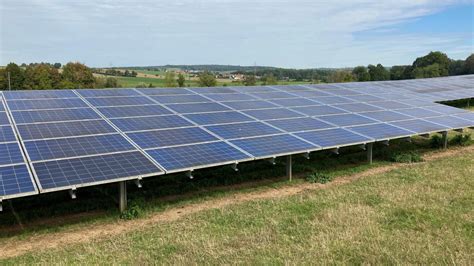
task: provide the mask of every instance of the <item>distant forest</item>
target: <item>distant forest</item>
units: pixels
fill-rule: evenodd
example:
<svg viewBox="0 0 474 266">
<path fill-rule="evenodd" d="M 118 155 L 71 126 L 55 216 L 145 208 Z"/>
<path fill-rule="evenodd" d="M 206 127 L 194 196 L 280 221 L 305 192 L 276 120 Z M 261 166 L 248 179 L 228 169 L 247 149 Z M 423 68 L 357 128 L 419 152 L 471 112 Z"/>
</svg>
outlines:
<svg viewBox="0 0 474 266">
<path fill-rule="evenodd" d="M 351 69 L 292 69 L 258 66 L 205 65 L 171 65 L 152 67 L 120 67 L 127 70 L 121 76 L 135 78 L 138 70 L 149 70 L 176 69 L 199 72 L 200 86 L 216 86 L 215 77 L 218 73 L 226 72 L 234 74 L 241 74 L 245 75 L 244 85 L 256 85 L 258 80 L 262 84 L 277 84 L 276 81 L 297 81 L 314 83 L 393 80 L 423 78 L 470 74 L 474 74 L 474 54 L 469 55 L 465 60 L 452 60 L 445 54 L 441 52 L 431 52 L 426 55 L 418 58 L 410 65 L 403 65 L 387 67 L 380 64 L 364 66 L 357 66 Z M 119 87 L 117 79 L 111 76 L 103 77 L 94 76 L 93 72 L 97 70 L 76 62 L 70 62 L 63 66 L 59 63 L 35 63 L 18 65 L 10 62 L 6 67 L 0 68 L 0 90 L 7 90 L 10 85 L 13 90 L 20 89 L 62 89 L 85 88 L 108 88 Z M 114 74 L 116 68 L 108 68 L 104 74 Z"/>
</svg>

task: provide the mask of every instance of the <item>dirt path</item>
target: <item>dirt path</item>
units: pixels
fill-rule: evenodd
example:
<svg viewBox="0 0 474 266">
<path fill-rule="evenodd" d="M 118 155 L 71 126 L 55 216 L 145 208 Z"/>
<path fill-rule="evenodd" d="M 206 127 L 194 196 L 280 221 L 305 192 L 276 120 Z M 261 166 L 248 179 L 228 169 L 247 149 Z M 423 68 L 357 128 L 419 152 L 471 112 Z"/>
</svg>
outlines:
<svg viewBox="0 0 474 266">
<path fill-rule="evenodd" d="M 261 199 L 271 199 L 285 197 L 294 195 L 311 190 L 323 189 L 339 185 L 346 184 L 365 177 L 389 172 L 391 170 L 407 166 L 404 164 L 394 164 L 386 166 L 372 169 L 357 174 L 338 177 L 331 182 L 326 184 L 316 184 L 306 183 L 261 191 L 238 194 L 210 200 L 200 203 L 190 204 L 180 208 L 172 208 L 143 219 L 116 222 L 89 226 L 86 231 L 84 228 L 77 228 L 51 234 L 29 236 L 24 239 L 11 241 L 0 247 L 0 259 L 5 258 L 18 256 L 29 252 L 62 247 L 73 244 L 81 243 L 126 233 L 135 230 L 140 230 L 160 222 L 169 222 L 174 221 L 184 216 L 211 209 L 222 208 L 231 205 Z M 424 155 L 425 161 L 430 161 L 438 159 L 468 152 L 474 152 L 474 146 L 470 146 L 462 148 L 452 149 L 446 151 L 429 153 Z"/>
</svg>

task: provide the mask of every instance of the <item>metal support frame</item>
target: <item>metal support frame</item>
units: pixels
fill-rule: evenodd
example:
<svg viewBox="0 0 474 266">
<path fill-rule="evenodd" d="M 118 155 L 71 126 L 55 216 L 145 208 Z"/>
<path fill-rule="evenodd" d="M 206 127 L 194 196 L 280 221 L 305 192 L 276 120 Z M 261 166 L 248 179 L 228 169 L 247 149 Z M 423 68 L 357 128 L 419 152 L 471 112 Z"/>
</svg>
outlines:
<svg viewBox="0 0 474 266">
<path fill-rule="evenodd" d="M 470 102 L 471 98 L 468 98 L 467 103 L 467 108 L 471 107 L 470 106 Z"/>
<path fill-rule="evenodd" d="M 440 134 L 442 134 L 443 145 L 443 149 L 447 149 L 448 143 L 448 131 L 444 131 Z"/>
<path fill-rule="evenodd" d="M 290 182 L 291 180 L 292 182 L 292 155 L 288 155 L 287 157 L 286 168 L 286 174 Z"/>
<path fill-rule="evenodd" d="M 277 158 L 273 157 L 267 160 L 273 165 L 276 165 L 276 159 Z"/>
<path fill-rule="evenodd" d="M 428 134 L 421 134 L 420 136 L 424 138 L 429 138 L 430 136 L 429 132 Z"/>
<path fill-rule="evenodd" d="M 363 150 L 364 150 L 368 149 L 366 148 L 366 144 L 365 144 L 358 145 L 359 148 Z"/>
<path fill-rule="evenodd" d="M 142 178 L 139 178 L 134 181 L 135 185 L 139 188 L 142 188 L 143 187 Z"/>
<path fill-rule="evenodd" d="M 126 181 L 123 181 L 119 182 L 119 210 L 121 213 L 124 212 L 127 208 L 127 192 Z"/>
<path fill-rule="evenodd" d="M 304 158 L 308 160 L 310 159 L 310 152 L 307 152 L 303 154 Z"/>
<path fill-rule="evenodd" d="M 381 142 L 386 146 L 389 146 L 389 140 L 385 140 Z"/>
<path fill-rule="evenodd" d="M 73 189 L 69 190 L 69 194 L 71 198 L 72 199 L 76 199 L 77 197 L 77 192 L 76 188 L 71 188 Z"/>
<path fill-rule="evenodd" d="M 193 179 L 194 178 L 193 174 L 193 170 L 189 170 L 191 171 L 187 171 L 186 174 L 188 178 Z"/>
<path fill-rule="evenodd" d="M 4 200 L 0 199 L 0 212 L 4 211 L 3 210 L 3 201 Z"/>
<path fill-rule="evenodd" d="M 339 155 L 339 148 L 334 148 L 330 150 L 331 152 L 337 155 Z"/>
<path fill-rule="evenodd" d="M 372 164 L 373 160 L 373 143 L 369 143 L 366 145 L 367 155 L 367 159 L 369 164 Z"/>
<path fill-rule="evenodd" d="M 232 169 L 236 172 L 239 170 L 238 167 L 238 163 L 236 163 L 238 162 L 234 163 L 231 165 Z"/>
</svg>

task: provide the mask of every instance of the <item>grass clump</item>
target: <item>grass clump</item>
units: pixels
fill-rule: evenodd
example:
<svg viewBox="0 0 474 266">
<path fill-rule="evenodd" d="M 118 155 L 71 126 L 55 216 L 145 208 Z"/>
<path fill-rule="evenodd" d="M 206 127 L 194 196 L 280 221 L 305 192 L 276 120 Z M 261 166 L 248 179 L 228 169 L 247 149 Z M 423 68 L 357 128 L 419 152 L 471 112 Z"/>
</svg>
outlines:
<svg viewBox="0 0 474 266">
<path fill-rule="evenodd" d="M 441 136 L 437 135 L 433 135 L 430 139 L 430 147 L 433 148 L 441 148 L 443 145 L 443 138 Z"/>
<path fill-rule="evenodd" d="M 422 162 L 423 160 L 422 156 L 417 152 L 415 151 L 410 151 L 406 152 L 398 152 L 394 153 L 391 157 L 391 161 L 401 163 L 411 163 Z"/>
<path fill-rule="evenodd" d="M 140 217 L 143 215 L 143 211 L 141 207 L 142 205 L 143 207 L 143 203 L 138 201 L 133 201 L 133 202 L 129 204 L 128 208 L 123 212 L 120 214 L 120 218 L 126 220 L 132 220 Z"/>
<path fill-rule="evenodd" d="M 471 134 L 458 134 L 460 135 L 456 135 L 450 140 L 450 144 L 453 145 L 466 146 L 470 145 L 471 141 L 472 141 Z"/>
<path fill-rule="evenodd" d="M 323 174 L 319 172 L 317 172 L 310 174 L 306 179 L 308 182 L 313 183 L 317 183 L 324 184 L 329 182 L 332 181 L 333 178 L 327 175 Z"/>
</svg>

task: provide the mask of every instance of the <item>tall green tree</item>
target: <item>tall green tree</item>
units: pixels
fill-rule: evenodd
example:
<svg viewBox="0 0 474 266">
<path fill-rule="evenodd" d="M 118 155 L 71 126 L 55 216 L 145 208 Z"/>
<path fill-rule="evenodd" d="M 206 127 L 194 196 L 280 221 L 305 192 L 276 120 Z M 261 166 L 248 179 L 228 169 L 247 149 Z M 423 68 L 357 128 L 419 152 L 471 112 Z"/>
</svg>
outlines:
<svg viewBox="0 0 474 266">
<path fill-rule="evenodd" d="M 424 67 L 418 67 L 413 70 L 413 76 L 416 78 L 428 78 L 437 77 L 441 76 L 441 73 L 439 64 L 435 63 Z"/>
<path fill-rule="evenodd" d="M 472 54 L 466 58 L 464 66 L 464 73 L 467 74 L 474 74 L 474 54 Z"/>
<path fill-rule="evenodd" d="M 27 89 L 37 90 L 54 89 L 58 89 L 61 81 L 61 77 L 57 69 L 49 64 L 39 64 L 35 65 L 31 65 L 27 67 L 25 71 L 25 75 L 24 88 Z"/>
<path fill-rule="evenodd" d="M 22 69 L 16 64 L 12 62 L 8 64 L 5 68 L 5 74 L 4 72 L 5 78 L 5 82 L 4 86 L 6 90 L 8 87 L 8 72 L 10 76 L 10 81 L 11 89 L 14 90 L 23 89 L 24 87 L 25 74 L 23 69 Z"/>
<path fill-rule="evenodd" d="M 390 69 L 390 79 L 393 80 L 398 80 L 405 79 L 405 73 L 407 66 L 401 65 L 397 65 L 399 66 L 392 66 Z"/>
<path fill-rule="evenodd" d="M 179 73 L 178 76 L 177 82 L 179 87 L 184 87 L 185 85 L 185 76 L 181 73 Z"/>
<path fill-rule="evenodd" d="M 351 72 L 347 71 L 339 70 L 341 71 L 336 71 L 331 74 L 328 79 L 328 81 L 333 83 L 348 82 L 354 81 L 354 77 Z"/>
<path fill-rule="evenodd" d="M 208 71 L 203 71 L 205 72 L 200 73 L 199 78 L 199 85 L 203 87 L 213 87 L 217 85 L 217 82 L 215 77 L 212 73 Z"/>
<path fill-rule="evenodd" d="M 73 84 L 74 88 L 94 88 L 95 83 L 95 79 L 93 75 L 92 70 L 83 64 L 76 62 L 68 62 L 63 68 L 62 77 L 63 81 L 67 81 L 68 85 Z"/>
<path fill-rule="evenodd" d="M 451 62 L 447 55 L 441 52 L 437 51 L 435 52 L 431 52 L 425 56 L 419 57 L 413 62 L 412 67 L 413 65 L 414 76 L 416 77 L 420 76 L 420 72 L 425 74 L 421 77 L 428 78 L 432 76 L 426 76 L 431 73 L 435 75 L 442 76 L 447 76 L 449 73 L 449 66 Z M 433 69 L 433 64 L 437 64 L 438 69 L 437 71 Z M 427 66 L 432 66 L 427 69 L 426 69 Z M 420 69 L 424 67 L 425 69 Z"/>
<path fill-rule="evenodd" d="M 352 73 L 357 81 L 370 81 L 370 75 L 368 72 L 367 68 L 364 66 L 356 66 L 352 71 Z"/>
<path fill-rule="evenodd" d="M 377 66 L 371 65 L 369 65 L 368 68 L 368 72 L 370 76 L 370 80 L 372 81 L 376 81 L 389 80 L 390 78 L 390 74 L 388 70 L 382 65 L 380 64 L 375 65 Z"/>
<path fill-rule="evenodd" d="M 166 72 L 164 80 L 165 82 L 165 87 L 176 87 L 177 85 L 176 77 L 175 76 L 175 72 L 171 71 L 167 71 L 169 72 Z"/>
<path fill-rule="evenodd" d="M 271 73 L 267 74 L 265 74 L 262 78 L 262 83 L 263 81 L 262 85 L 276 85 L 278 84 L 277 80 L 273 74 Z"/>
<path fill-rule="evenodd" d="M 252 86 L 256 85 L 256 79 L 255 75 L 251 74 L 247 75 L 245 75 L 243 82 L 244 85 L 247 86 Z"/>
<path fill-rule="evenodd" d="M 450 76 L 457 75 L 461 75 L 465 73 L 465 61 L 463 60 L 452 60 L 450 63 L 448 70 Z"/>
</svg>

